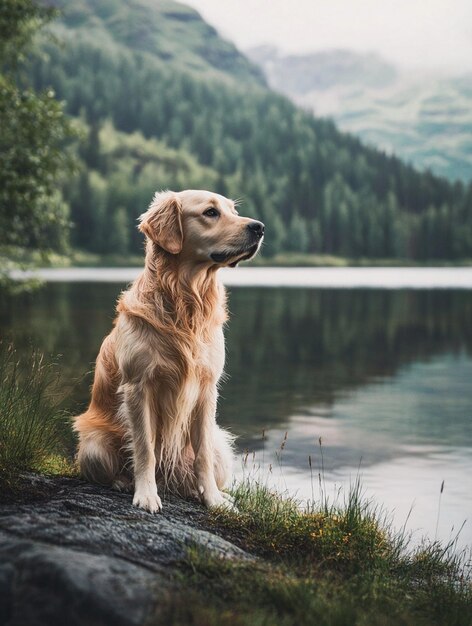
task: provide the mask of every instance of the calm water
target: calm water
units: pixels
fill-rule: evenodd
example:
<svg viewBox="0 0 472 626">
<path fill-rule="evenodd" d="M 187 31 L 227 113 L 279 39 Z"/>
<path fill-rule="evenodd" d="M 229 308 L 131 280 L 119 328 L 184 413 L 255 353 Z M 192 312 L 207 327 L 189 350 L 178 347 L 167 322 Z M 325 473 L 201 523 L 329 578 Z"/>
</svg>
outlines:
<svg viewBox="0 0 472 626">
<path fill-rule="evenodd" d="M 413 289 L 397 289 L 386 272 L 384 283 L 389 289 L 346 288 L 345 283 L 365 285 L 371 278 L 333 278 L 336 289 L 319 288 L 320 274 L 293 269 L 291 276 L 274 269 L 269 284 L 292 284 L 288 287 L 241 286 L 242 282 L 259 285 L 262 276 L 245 281 L 235 271 L 230 293 L 231 318 L 227 333 L 227 380 L 220 393 L 219 422 L 237 434 L 241 460 L 250 451 L 245 467 L 240 460 L 237 474 L 251 472 L 305 499 L 320 496 L 318 473 L 322 466 L 318 439 L 322 438 L 324 474 L 323 488 L 332 497 L 340 487 L 346 489 L 359 473 L 366 493 L 393 513 L 395 526 L 402 526 L 412 508 L 407 527 L 416 530 L 415 537 L 435 536 L 441 482 L 445 480 L 437 537 L 449 540 L 468 517 L 459 539 L 459 545 L 472 544 L 472 290 L 467 286 L 471 273 L 462 275 L 456 289 L 434 289 L 416 276 Z M 37 293 L 0 300 L 1 337 L 13 337 L 19 350 L 34 345 L 51 354 L 61 354 L 62 377 L 69 387 L 68 407 L 77 412 L 87 403 L 92 365 L 102 338 L 110 329 L 116 297 L 125 284 L 109 282 L 50 282 Z M 308 274 L 311 287 L 295 287 L 298 281 L 305 285 Z M 313 482 L 307 462 L 312 455 Z M 288 432 L 283 451 L 279 447 Z M 132 275 L 123 273 L 123 281 Z"/>
</svg>

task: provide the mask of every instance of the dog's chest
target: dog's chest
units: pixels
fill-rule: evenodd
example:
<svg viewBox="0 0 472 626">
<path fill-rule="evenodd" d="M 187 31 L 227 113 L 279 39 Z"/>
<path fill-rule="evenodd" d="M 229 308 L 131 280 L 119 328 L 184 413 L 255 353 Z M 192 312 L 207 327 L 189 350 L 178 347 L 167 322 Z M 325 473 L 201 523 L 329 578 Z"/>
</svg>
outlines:
<svg viewBox="0 0 472 626">
<path fill-rule="evenodd" d="M 196 351 L 195 358 L 195 365 L 200 378 L 205 381 L 209 380 L 216 382 L 220 377 L 223 371 L 225 359 L 224 337 L 222 328 L 218 328 L 212 334 L 208 341 L 201 341 Z"/>
<path fill-rule="evenodd" d="M 188 378 L 185 381 L 181 393 L 182 408 L 186 413 L 190 414 L 197 404 L 209 393 L 209 389 L 215 386 L 223 371 L 225 358 L 224 340 L 222 328 L 211 337 L 211 341 L 202 341 L 198 346 L 195 352 L 193 361 Z"/>
</svg>

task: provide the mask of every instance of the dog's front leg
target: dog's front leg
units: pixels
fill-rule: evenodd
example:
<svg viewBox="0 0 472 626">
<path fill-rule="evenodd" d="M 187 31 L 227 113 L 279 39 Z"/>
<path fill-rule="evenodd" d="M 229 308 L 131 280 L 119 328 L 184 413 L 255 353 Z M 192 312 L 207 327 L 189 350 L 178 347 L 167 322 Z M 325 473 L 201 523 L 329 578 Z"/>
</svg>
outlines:
<svg viewBox="0 0 472 626">
<path fill-rule="evenodd" d="M 151 413 L 151 407 L 148 397 L 148 391 L 143 384 L 127 383 L 124 387 L 125 406 L 131 429 L 135 487 L 133 504 L 152 513 L 159 512 L 162 508 L 161 500 L 157 492 L 155 447 L 156 429 L 155 421 Z"/>
<path fill-rule="evenodd" d="M 210 388 L 203 394 L 194 412 L 191 428 L 191 441 L 195 456 L 194 465 L 194 470 L 197 482 L 197 489 L 204 504 L 208 507 L 219 507 L 232 508 L 232 497 L 219 490 L 215 477 L 214 464 L 215 459 L 214 440 L 214 432 L 216 428 L 216 405 L 217 393 L 216 386 Z"/>
</svg>

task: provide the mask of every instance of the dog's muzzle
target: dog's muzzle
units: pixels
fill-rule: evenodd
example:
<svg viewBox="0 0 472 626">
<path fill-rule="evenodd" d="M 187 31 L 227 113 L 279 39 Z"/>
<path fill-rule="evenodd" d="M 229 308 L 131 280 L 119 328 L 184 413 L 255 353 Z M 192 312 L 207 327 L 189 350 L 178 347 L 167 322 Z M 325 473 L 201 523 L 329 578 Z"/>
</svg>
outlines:
<svg viewBox="0 0 472 626">
<path fill-rule="evenodd" d="M 262 241 L 264 234 L 265 227 L 263 223 L 257 220 L 253 220 L 247 224 L 247 243 L 239 249 L 227 250 L 225 251 L 212 253 L 210 256 L 212 260 L 218 263 L 222 263 L 229 262 L 229 267 L 235 267 L 239 262 L 251 259 L 257 252 Z"/>
</svg>

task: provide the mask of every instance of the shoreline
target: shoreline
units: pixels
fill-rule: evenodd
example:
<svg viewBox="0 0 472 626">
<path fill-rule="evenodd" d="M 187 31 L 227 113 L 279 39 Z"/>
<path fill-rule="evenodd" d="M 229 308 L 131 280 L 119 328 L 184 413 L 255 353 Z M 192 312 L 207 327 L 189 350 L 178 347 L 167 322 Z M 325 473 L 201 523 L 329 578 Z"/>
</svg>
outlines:
<svg viewBox="0 0 472 626">
<path fill-rule="evenodd" d="M 144 623 L 159 626 L 223 626 L 266 624 L 281 626 L 352 623 L 393 625 L 403 623 L 467 626 L 472 597 L 465 555 L 453 556 L 451 546 L 430 541 L 412 550 L 407 535 L 394 533 L 382 515 L 361 498 L 360 488 L 354 488 L 345 504 L 338 508 L 321 501 L 302 512 L 294 500 L 283 498 L 261 486 L 241 484 L 233 491 L 238 510 L 204 509 L 199 503 L 165 495 L 163 512 L 154 516 L 131 505 L 132 495 L 89 484 L 77 477 L 51 476 L 30 473 L 22 475 L 23 489 L 16 500 L 0 504 L 0 590 L 3 600 L 0 611 L 7 623 L 99 623 L 123 626 L 138 626 Z"/>
<path fill-rule="evenodd" d="M 224 284 L 230 287 L 282 287 L 347 289 L 360 288 L 391 289 L 472 289 L 472 267 L 281 267 L 258 266 L 254 267 L 241 267 L 236 269 L 222 268 L 220 274 Z M 46 267 L 33 269 L 13 269 L 8 272 L 9 277 L 15 281 L 39 280 L 45 282 L 76 282 L 127 283 L 133 281 L 142 269 L 138 267 L 72 267 L 56 268 Z"/>
</svg>

